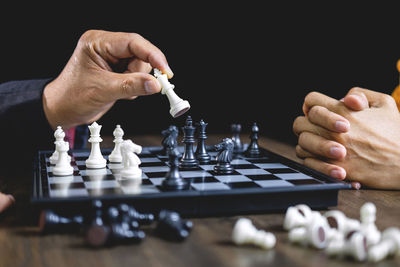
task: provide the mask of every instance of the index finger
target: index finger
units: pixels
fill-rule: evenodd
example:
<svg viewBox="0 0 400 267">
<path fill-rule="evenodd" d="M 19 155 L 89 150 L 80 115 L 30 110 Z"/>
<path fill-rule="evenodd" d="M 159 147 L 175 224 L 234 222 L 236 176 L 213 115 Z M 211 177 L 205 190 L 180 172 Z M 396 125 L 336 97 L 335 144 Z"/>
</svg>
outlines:
<svg viewBox="0 0 400 267">
<path fill-rule="evenodd" d="M 309 110 L 313 107 L 316 106 L 320 106 L 324 107 L 333 112 L 338 113 L 339 109 L 339 107 L 343 105 L 340 101 L 330 97 L 318 92 L 310 92 L 305 98 L 303 106 L 303 112 L 307 115 Z"/>
</svg>

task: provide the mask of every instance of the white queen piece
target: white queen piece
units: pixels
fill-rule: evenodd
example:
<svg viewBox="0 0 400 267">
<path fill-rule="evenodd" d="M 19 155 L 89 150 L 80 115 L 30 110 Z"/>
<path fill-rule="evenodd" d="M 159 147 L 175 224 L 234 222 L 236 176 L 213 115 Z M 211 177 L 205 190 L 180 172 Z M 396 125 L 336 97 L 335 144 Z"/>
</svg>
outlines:
<svg viewBox="0 0 400 267">
<path fill-rule="evenodd" d="M 99 168 L 105 168 L 106 166 L 106 160 L 103 156 L 100 149 L 100 144 L 103 140 L 100 136 L 101 125 L 97 124 L 97 122 L 93 122 L 92 125 L 88 126 L 88 127 L 90 131 L 90 137 L 88 141 L 89 142 L 91 143 L 91 151 L 89 157 L 86 161 L 86 167 L 94 169 Z"/>
</svg>

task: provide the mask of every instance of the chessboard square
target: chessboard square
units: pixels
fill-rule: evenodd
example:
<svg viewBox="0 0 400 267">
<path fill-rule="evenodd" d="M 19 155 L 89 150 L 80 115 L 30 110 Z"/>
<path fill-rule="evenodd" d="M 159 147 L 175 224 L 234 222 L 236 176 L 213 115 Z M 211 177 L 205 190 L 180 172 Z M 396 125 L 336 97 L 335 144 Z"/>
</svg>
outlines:
<svg viewBox="0 0 400 267">
<path fill-rule="evenodd" d="M 206 165 L 200 165 L 200 168 L 206 171 L 212 171 L 213 170 L 215 165 L 208 164 Z"/>
<path fill-rule="evenodd" d="M 72 152 L 73 157 L 80 157 L 85 158 L 86 156 L 86 159 L 89 155 L 89 152 L 87 151 L 76 151 Z"/>
<path fill-rule="evenodd" d="M 49 184 L 60 183 L 82 183 L 83 181 L 82 177 L 80 176 L 64 176 L 62 177 L 50 177 L 48 178 Z"/>
<path fill-rule="evenodd" d="M 232 167 L 237 170 L 242 169 L 256 169 L 254 168 L 258 169 L 255 165 L 251 164 L 231 164 Z"/>
<path fill-rule="evenodd" d="M 211 171 L 207 171 L 211 174 L 213 175 L 211 176 L 215 176 L 230 175 L 241 175 L 240 173 L 235 170 L 234 169 L 232 173 L 225 174 L 217 173 L 216 171 L 212 170 Z"/>
<path fill-rule="evenodd" d="M 206 177 L 211 176 L 211 174 L 205 171 L 201 170 L 202 171 L 180 171 L 180 175 L 184 178 L 197 177 Z"/>
<path fill-rule="evenodd" d="M 79 197 L 88 196 L 88 191 L 84 188 L 82 189 L 74 189 L 68 190 L 70 189 L 64 190 L 51 190 L 49 193 L 50 197 L 54 198 L 61 197 Z"/>
<path fill-rule="evenodd" d="M 117 188 L 101 188 L 87 189 L 89 196 L 95 196 L 112 195 L 120 195 L 124 193 L 120 187 Z"/>
<path fill-rule="evenodd" d="M 168 172 L 170 168 L 167 166 L 158 166 L 154 167 L 141 167 L 142 171 L 147 173 L 156 172 Z"/>
<path fill-rule="evenodd" d="M 98 181 L 85 181 L 85 184 L 86 188 L 90 189 L 105 188 L 114 188 L 119 187 L 119 183 L 117 181 L 113 180 L 100 180 Z"/>
<path fill-rule="evenodd" d="M 52 177 L 58 178 L 63 177 L 78 176 L 80 175 L 79 171 L 74 170 L 72 175 L 54 175 L 51 171 L 47 171 L 47 175 L 49 178 Z"/>
<path fill-rule="evenodd" d="M 160 191 L 156 186 L 152 185 L 142 185 L 140 188 L 140 192 L 141 194 L 145 194 L 160 193 Z M 123 190 L 125 189 L 123 188 L 122 188 Z"/>
<path fill-rule="evenodd" d="M 65 182 L 67 183 L 56 183 L 50 184 L 50 190 L 60 190 L 75 189 L 79 189 L 85 188 L 85 184 L 83 182 L 73 183 Z"/>
<path fill-rule="evenodd" d="M 161 161 L 157 161 L 159 162 L 143 162 L 140 164 L 140 168 L 149 167 L 158 167 L 165 166 L 167 165 L 163 162 Z"/>
<path fill-rule="evenodd" d="M 142 185 L 152 185 L 152 181 L 151 183 L 150 179 L 146 178 L 143 178 L 142 181 Z M 124 179 L 126 180 L 119 180 L 122 181 L 126 181 L 129 179 Z"/>
<path fill-rule="evenodd" d="M 161 185 L 162 181 L 166 178 L 149 178 L 149 179 L 152 183 L 153 185 L 157 186 Z"/>
<path fill-rule="evenodd" d="M 148 158 L 142 158 L 140 159 L 143 165 L 143 163 L 157 162 L 161 163 L 162 162 L 159 158 L 155 157 L 150 157 Z"/>
<path fill-rule="evenodd" d="M 264 188 L 275 187 L 289 187 L 294 185 L 286 181 L 282 180 L 262 180 L 260 181 L 255 181 L 257 184 Z"/>
<path fill-rule="evenodd" d="M 247 158 L 247 162 L 248 161 L 255 164 L 258 163 L 275 163 L 276 161 L 276 160 L 265 157 L 263 158 L 259 158 L 255 159 Z"/>
<path fill-rule="evenodd" d="M 146 173 L 146 176 L 149 178 L 164 178 L 166 176 L 167 172 L 167 171 L 163 172 L 152 172 Z"/>
<path fill-rule="evenodd" d="M 278 168 L 268 169 L 264 169 L 271 173 L 276 174 L 293 173 L 297 173 L 299 172 L 295 170 L 288 167 L 284 168 Z"/>
<path fill-rule="evenodd" d="M 211 176 L 207 176 L 209 177 L 197 177 L 183 178 L 188 181 L 190 182 L 188 183 L 209 183 L 220 182 L 217 179 Z"/>
<path fill-rule="evenodd" d="M 88 176 L 86 175 L 82 175 L 82 179 L 86 182 L 87 181 L 94 181 L 111 180 L 115 180 L 115 176 L 111 174 L 106 174 L 108 175 L 92 175 Z"/>
<path fill-rule="evenodd" d="M 231 188 L 223 183 L 215 182 L 213 183 L 195 183 L 191 184 L 191 187 L 196 190 L 199 191 L 217 190 L 228 190 Z"/>
<path fill-rule="evenodd" d="M 236 164 L 234 165 L 238 164 L 243 165 L 249 164 L 253 164 L 252 163 L 246 160 L 239 158 L 235 159 L 234 158 L 231 162 L 231 164 Z"/>
<path fill-rule="evenodd" d="M 214 177 L 220 181 L 220 182 L 227 183 L 243 182 L 247 182 L 252 180 L 243 175 L 227 175 L 225 176 L 216 176 Z"/>
<path fill-rule="evenodd" d="M 257 163 L 253 164 L 260 168 L 265 169 L 277 169 L 288 168 L 287 166 L 280 163 Z"/>
<path fill-rule="evenodd" d="M 234 183 L 227 183 L 227 185 L 229 185 L 232 189 L 249 188 L 257 188 L 261 187 L 257 184 L 253 182 L 238 182 Z"/>
<path fill-rule="evenodd" d="M 313 178 L 305 174 L 301 173 L 279 173 L 274 175 L 282 179 L 287 180 L 296 180 L 309 179 L 313 179 Z"/>
<path fill-rule="evenodd" d="M 111 175 L 112 173 L 113 172 L 109 169 L 105 168 L 100 168 L 102 169 L 89 169 L 81 170 L 80 173 L 83 176 L 98 176 Z"/>
<path fill-rule="evenodd" d="M 286 180 L 289 182 L 295 185 L 304 185 L 317 184 L 321 184 L 321 182 L 314 179 L 300 179 L 298 180 Z"/>
<path fill-rule="evenodd" d="M 254 181 L 269 180 L 283 180 L 271 174 L 265 174 L 263 175 L 247 175 L 247 177 Z"/>
<path fill-rule="evenodd" d="M 237 169 L 237 173 L 238 172 L 244 175 L 256 175 L 271 174 L 267 171 L 262 169 Z"/>
</svg>

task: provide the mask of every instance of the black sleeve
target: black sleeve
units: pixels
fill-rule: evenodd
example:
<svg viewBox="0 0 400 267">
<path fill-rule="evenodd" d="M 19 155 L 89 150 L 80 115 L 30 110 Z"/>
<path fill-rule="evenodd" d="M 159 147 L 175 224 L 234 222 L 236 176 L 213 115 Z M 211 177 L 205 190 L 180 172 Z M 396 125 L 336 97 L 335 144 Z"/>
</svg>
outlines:
<svg viewBox="0 0 400 267">
<path fill-rule="evenodd" d="M 53 136 L 54 132 L 51 128 L 45 116 L 42 103 L 42 96 L 44 88 L 52 79 L 39 79 L 37 80 L 11 81 L 6 83 L 0 84 L 0 123 L 1 127 L 0 136 L 1 149 L 0 154 L 0 166 L 3 170 L 14 166 L 31 170 L 33 159 L 39 149 L 53 149 L 54 143 Z"/>
</svg>

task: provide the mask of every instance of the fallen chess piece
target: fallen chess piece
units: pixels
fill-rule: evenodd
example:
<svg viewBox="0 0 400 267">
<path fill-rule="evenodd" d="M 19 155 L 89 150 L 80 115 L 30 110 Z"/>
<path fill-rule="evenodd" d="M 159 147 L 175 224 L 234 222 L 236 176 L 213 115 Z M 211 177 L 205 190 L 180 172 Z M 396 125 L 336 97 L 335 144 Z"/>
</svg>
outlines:
<svg viewBox="0 0 400 267">
<path fill-rule="evenodd" d="M 311 210 L 307 205 L 303 204 L 297 204 L 299 205 L 289 207 L 286 212 L 283 224 L 283 228 L 286 230 L 290 230 L 297 227 L 303 227 L 307 225 L 312 221 L 313 217 L 317 212 Z"/>
<path fill-rule="evenodd" d="M 391 227 L 384 230 L 382 234 L 382 238 L 380 242 L 370 247 L 368 253 L 368 260 L 372 262 L 378 262 L 390 256 L 400 256 L 400 229 L 393 227 Z"/>
<path fill-rule="evenodd" d="M 329 225 L 332 230 L 335 230 L 345 235 L 346 234 L 351 231 L 359 230 L 360 228 L 360 222 L 357 220 L 346 217 L 344 213 L 338 210 L 330 210 L 325 213 L 324 216 L 326 218 Z"/>
<path fill-rule="evenodd" d="M 180 242 L 185 240 L 189 235 L 193 227 L 193 223 L 191 221 L 182 219 L 178 213 L 173 211 L 165 210 L 161 210 L 158 217 L 158 222 L 156 228 L 156 233 L 167 240 Z"/>
<path fill-rule="evenodd" d="M 50 210 L 44 210 L 40 213 L 39 220 L 39 230 L 42 234 L 69 233 L 78 233 L 81 229 L 83 225 L 84 220 L 83 216 L 78 215 L 71 218 L 64 217 L 57 214 Z"/>
<path fill-rule="evenodd" d="M 337 239 L 332 240 L 325 249 L 325 253 L 329 256 L 334 257 L 334 256 L 339 257 L 350 257 L 357 261 L 362 261 L 366 260 L 368 251 L 366 238 L 361 231 L 353 231 L 345 235 L 340 235 L 335 238 Z"/>
<path fill-rule="evenodd" d="M 367 240 L 367 246 L 375 245 L 376 244 L 380 241 L 381 237 L 381 233 L 380 232 L 377 228 L 375 224 L 376 216 L 376 208 L 374 204 L 370 202 L 366 202 L 368 203 L 363 204 L 361 208 L 360 209 L 360 219 L 361 223 L 360 228 L 361 232 L 366 236 Z"/>
<path fill-rule="evenodd" d="M 272 233 L 261 230 L 256 229 L 252 223 L 250 219 L 244 218 L 240 218 L 235 224 L 232 233 L 232 240 L 236 245 L 240 245 L 249 244 L 266 249 L 270 249 L 274 247 L 276 243 L 276 238 Z"/>
</svg>

